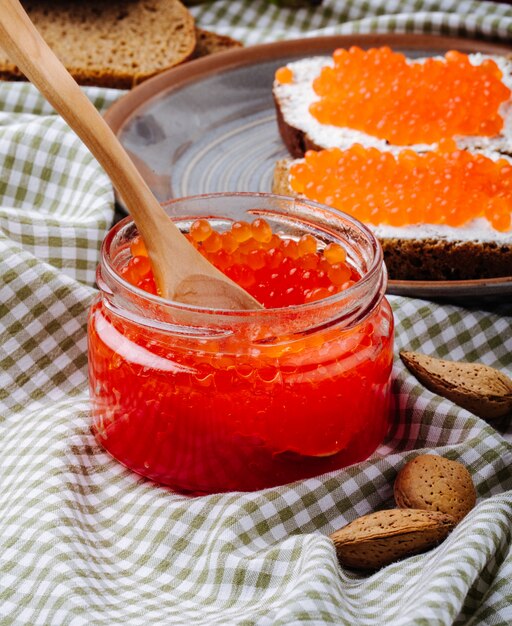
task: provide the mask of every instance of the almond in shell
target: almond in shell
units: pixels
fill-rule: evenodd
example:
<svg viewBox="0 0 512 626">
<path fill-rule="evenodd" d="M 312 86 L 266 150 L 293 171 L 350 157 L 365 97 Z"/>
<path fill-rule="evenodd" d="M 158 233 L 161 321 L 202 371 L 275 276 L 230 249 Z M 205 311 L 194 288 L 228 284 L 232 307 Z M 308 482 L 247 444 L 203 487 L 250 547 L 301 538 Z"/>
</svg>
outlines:
<svg viewBox="0 0 512 626">
<path fill-rule="evenodd" d="M 351 569 L 364 570 L 376 570 L 402 558 L 423 552 L 442 542 L 456 525 L 455 518 L 442 512 L 410 509 L 393 509 L 375 512 L 358 518 L 330 535 L 335 547 L 340 564 Z"/>
<path fill-rule="evenodd" d="M 429 454 L 424 454 L 418 456 L 404 466 L 397 476 L 394 486 L 394 495 L 397 505 L 401 508 L 421 509 L 441 512 L 451 515 L 458 523 L 476 504 L 476 491 L 470 474 L 466 467 L 460 463 L 446 458 Z"/>
<path fill-rule="evenodd" d="M 406 366 L 427 389 L 448 399 L 478 416 L 490 420 L 500 418 L 512 413 L 512 380 L 502 372 L 491 367 L 477 363 L 457 362 L 439 359 L 419 353 L 402 351 L 400 357 Z"/>
</svg>

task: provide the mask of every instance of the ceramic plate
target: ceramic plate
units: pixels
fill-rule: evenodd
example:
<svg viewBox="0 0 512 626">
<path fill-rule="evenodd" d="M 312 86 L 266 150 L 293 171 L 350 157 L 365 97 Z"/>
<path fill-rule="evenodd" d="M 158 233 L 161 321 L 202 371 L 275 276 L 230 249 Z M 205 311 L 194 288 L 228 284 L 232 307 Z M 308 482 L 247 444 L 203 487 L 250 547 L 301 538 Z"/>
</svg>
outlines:
<svg viewBox="0 0 512 626">
<path fill-rule="evenodd" d="M 501 45 L 461 39 L 419 35 L 352 35 L 315 38 L 273 43 L 225 52 L 184 64 L 161 74 L 135 88 L 113 105 L 106 114 L 106 119 L 120 139 L 158 199 L 162 202 L 171 198 L 220 191 L 270 191 L 275 160 L 289 156 L 278 134 L 271 91 L 275 69 L 291 60 L 317 54 L 330 54 L 335 48 L 356 45 L 363 47 L 387 45 L 412 57 L 443 53 L 449 49 L 494 54 L 510 54 L 510 48 Z M 512 294 L 512 276 L 498 279 L 442 282 L 390 281 L 388 293 L 430 298 L 499 297 Z"/>
</svg>

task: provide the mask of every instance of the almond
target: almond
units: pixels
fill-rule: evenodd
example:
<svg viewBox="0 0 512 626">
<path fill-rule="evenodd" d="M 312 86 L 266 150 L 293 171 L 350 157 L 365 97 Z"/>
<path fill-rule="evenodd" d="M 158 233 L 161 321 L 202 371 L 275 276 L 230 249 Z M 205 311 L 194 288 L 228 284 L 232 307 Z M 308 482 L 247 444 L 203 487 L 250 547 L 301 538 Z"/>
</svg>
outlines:
<svg viewBox="0 0 512 626">
<path fill-rule="evenodd" d="M 470 474 L 466 467 L 459 462 L 428 454 L 418 456 L 404 466 L 400 471 L 395 481 L 394 488 L 395 501 L 400 508 L 421 509 L 440 512 L 451 515 L 458 523 L 474 506 L 476 502 L 476 491 Z"/>
<path fill-rule="evenodd" d="M 409 370 L 427 389 L 450 400 L 478 416 L 487 419 L 495 419 L 512 413 L 512 380 L 500 371 L 488 366 L 477 363 L 467 363 L 442 360 L 419 353 L 402 351 L 399 356 Z"/>
<path fill-rule="evenodd" d="M 376 570 L 401 558 L 424 552 L 444 540 L 456 524 L 454 518 L 444 513 L 411 509 L 393 509 L 375 512 L 358 518 L 330 535 L 335 547 L 340 564 L 349 568 L 361 570 Z"/>
</svg>

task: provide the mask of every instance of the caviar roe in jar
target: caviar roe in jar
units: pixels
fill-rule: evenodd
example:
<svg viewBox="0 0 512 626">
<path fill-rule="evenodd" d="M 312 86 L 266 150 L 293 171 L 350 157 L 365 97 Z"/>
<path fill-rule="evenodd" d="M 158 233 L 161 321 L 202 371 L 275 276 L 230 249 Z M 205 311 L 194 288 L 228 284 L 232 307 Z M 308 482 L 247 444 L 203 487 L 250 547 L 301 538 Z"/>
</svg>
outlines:
<svg viewBox="0 0 512 626">
<path fill-rule="evenodd" d="M 256 219 L 252 224 L 242 221 L 233 222 L 230 228 L 221 234 L 214 230 L 208 220 L 200 219 L 193 222 L 187 235 L 191 243 L 215 266 L 245 289 L 265 308 L 276 308 L 307 303 L 331 296 L 353 285 L 359 278 L 358 271 L 347 263 L 345 249 L 337 243 L 329 243 L 321 252 L 317 252 L 317 241 L 308 233 L 297 240 L 275 236 L 265 219 Z M 133 285 L 154 294 L 158 293 L 147 252 L 141 238 L 137 235 L 130 244 L 131 258 L 120 270 L 120 274 Z"/>
<path fill-rule="evenodd" d="M 169 214 L 191 216 L 176 222 L 201 252 L 262 302 L 266 308 L 253 311 L 213 311 L 159 299 L 145 251 L 133 223 L 126 219 L 111 230 L 104 243 L 98 277 L 101 294 L 92 306 L 89 318 L 90 387 L 93 409 L 93 429 L 99 442 L 119 461 L 140 474 L 182 492 L 197 493 L 260 489 L 333 470 L 367 458 L 385 437 L 390 421 L 390 377 L 393 354 L 393 320 L 389 305 L 383 296 L 386 282 L 379 245 L 367 229 L 354 220 L 317 204 L 258 194 L 217 194 L 174 201 L 168 205 Z"/>
</svg>

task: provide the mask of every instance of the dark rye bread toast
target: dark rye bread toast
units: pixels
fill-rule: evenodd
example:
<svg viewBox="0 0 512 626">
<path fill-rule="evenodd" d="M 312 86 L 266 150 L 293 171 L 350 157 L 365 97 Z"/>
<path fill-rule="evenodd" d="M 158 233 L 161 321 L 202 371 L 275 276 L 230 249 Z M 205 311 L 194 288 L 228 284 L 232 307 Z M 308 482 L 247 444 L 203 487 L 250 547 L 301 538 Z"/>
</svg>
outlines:
<svg viewBox="0 0 512 626">
<path fill-rule="evenodd" d="M 477 278 L 493 278 L 507 276 L 512 276 L 512 232 L 508 242 L 477 240 L 458 237 L 455 228 L 448 238 L 445 233 L 439 236 L 433 236 L 430 229 L 424 233 L 419 226 L 415 236 L 406 235 L 405 230 L 396 229 L 388 235 L 385 228 L 373 227 L 369 225 L 379 240 L 383 248 L 384 258 L 390 279 L 395 280 L 439 281 L 444 280 L 469 280 Z M 287 158 L 277 162 L 274 172 L 272 192 L 282 195 L 296 195 L 291 188 L 289 181 L 289 167 L 292 161 Z"/>
<path fill-rule="evenodd" d="M 191 59 L 198 58 L 217 53 L 222 52 L 236 48 L 240 48 L 244 45 L 239 41 L 228 36 L 219 34 L 214 32 L 198 28 L 196 28 L 196 46 L 192 55 Z"/>
<path fill-rule="evenodd" d="M 496 232 L 495 238 L 487 227 L 483 233 L 476 228 L 459 229 L 426 225 L 412 227 L 392 228 L 384 226 L 370 226 L 382 244 L 386 263 L 390 277 L 395 280 L 460 280 L 512 276 L 512 232 L 505 234 Z M 315 97 L 309 84 L 329 57 L 324 57 L 296 71 L 294 62 L 287 67 L 293 68 L 294 82 L 300 82 L 295 94 L 288 85 L 281 86 L 276 80 L 273 91 L 278 127 L 283 141 L 291 156 L 297 159 L 302 157 L 307 150 L 319 150 L 332 147 L 349 148 L 355 143 L 395 152 L 401 148 L 390 146 L 387 142 L 347 129 L 321 128 L 308 112 L 308 102 Z M 502 112 L 505 122 L 503 131 L 498 138 L 463 138 L 461 147 L 505 157 L 509 160 L 512 153 L 512 100 L 502 105 Z M 282 160 L 277 163 L 274 175 L 273 192 L 286 195 L 295 195 L 289 183 L 289 167 L 292 160 Z M 503 58 L 499 61 L 507 86 L 512 86 L 512 60 Z M 418 152 L 431 149 L 427 146 L 417 146 Z"/>
<path fill-rule="evenodd" d="M 276 113 L 276 119 L 280 136 L 290 155 L 294 158 L 301 158 L 309 150 L 320 150 L 323 148 L 316 143 L 305 131 L 293 126 L 286 121 L 281 108 L 281 103 L 274 94 L 274 101 Z"/>
<path fill-rule="evenodd" d="M 164 70 L 174 66 L 190 58 L 196 48 L 196 31 L 193 17 L 179 0 L 89 0 L 82 2 L 71 0 L 26 0 L 21 3 L 44 38 L 79 84 L 123 88 L 129 88 Z M 0 78 L 6 80 L 24 80 L 23 76 L 0 49 Z"/>
<path fill-rule="evenodd" d="M 322 67 L 332 62 L 331 57 L 310 57 L 286 65 L 293 71 L 294 79 L 291 84 L 284 84 L 274 81 L 273 94 L 279 131 L 283 141 L 292 157 L 300 159 L 308 149 L 316 150 L 333 147 L 347 148 L 356 142 L 368 147 L 372 146 L 381 149 L 400 149 L 383 139 L 379 139 L 363 132 L 347 128 L 322 125 L 309 112 L 309 105 L 319 97 L 313 92 L 312 81 L 319 73 Z M 455 138 L 459 148 L 473 150 L 488 150 L 507 155 L 512 155 L 512 97 L 501 105 L 500 113 L 504 121 L 503 129 L 498 136 L 493 137 L 473 136 Z M 502 83 L 512 90 L 512 55 L 502 57 L 479 54 L 470 54 L 469 58 L 472 64 L 477 65 L 487 59 L 494 60 L 503 74 Z M 407 146 L 420 152 L 430 149 L 426 143 L 417 145 Z"/>
</svg>

